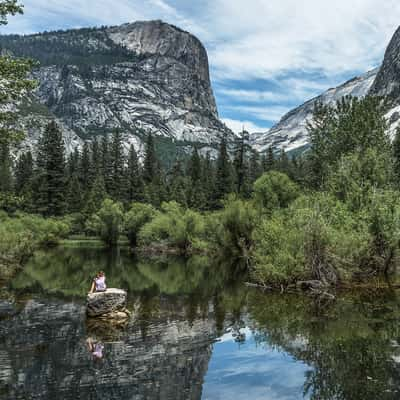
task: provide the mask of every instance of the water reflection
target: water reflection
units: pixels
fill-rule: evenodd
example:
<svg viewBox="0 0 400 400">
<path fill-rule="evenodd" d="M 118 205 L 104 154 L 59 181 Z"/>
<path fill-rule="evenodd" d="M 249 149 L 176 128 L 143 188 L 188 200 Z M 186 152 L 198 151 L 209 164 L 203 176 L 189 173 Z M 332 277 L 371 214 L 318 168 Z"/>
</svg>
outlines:
<svg viewBox="0 0 400 400">
<path fill-rule="evenodd" d="M 11 399 L 197 399 L 258 399 L 367 400 L 400 398 L 400 330 L 398 326 L 400 308 L 397 293 L 392 291 L 340 295 L 336 302 L 322 304 L 304 296 L 263 294 L 239 284 L 241 279 L 231 268 L 213 264 L 204 257 L 194 257 L 189 260 L 166 258 L 134 260 L 124 249 L 111 253 L 97 249 L 61 248 L 37 254 L 24 271 L 11 282 L 11 289 L 0 295 L 0 398 Z M 109 286 L 125 288 L 130 292 L 129 305 L 134 317 L 124 326 L 110 326 L 107 322 L 85 319 L 84 299 L 88 283 L 94 272 L 101 269 L 106 272 Z M 92 351 L 88 351 L 88 338 L 95 349 L 96 342 L 104 346 L 101 357 L 94 359 Z"/>
</svg>

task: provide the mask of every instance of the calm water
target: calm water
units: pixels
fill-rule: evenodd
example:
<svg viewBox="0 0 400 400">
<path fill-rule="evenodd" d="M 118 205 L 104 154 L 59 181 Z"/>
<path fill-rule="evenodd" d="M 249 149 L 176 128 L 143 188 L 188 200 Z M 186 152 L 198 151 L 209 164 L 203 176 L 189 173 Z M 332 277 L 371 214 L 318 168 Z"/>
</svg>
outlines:
<svg viewBox="0 0 400 400">
<path fill-rule="evenodd" d="M 61 400 L 92 399 L 238 399 L 296 400 L 301 399 L 336 399 L 357 400 L 400 399 L 400 302 L 396 291 L 379 291 L 343 296 L 333 303 L 321 303 L 303 296 L 262 294 L 241 284 L 238 268 L 214 265 L 204 257 L 194 257 L 187 261 L 172 259 L 135 260 L 123 250 L 112 253 L 93 248 L 58 248 L 35 256 L 24 271 L 0 291 L 0 398 Z M 85 319 L 85 296 L 94 272 L 100 269 L 106 270 L 108 286 L 126 288 L 129 292 L 129 307 L 133 312 L 133 319 L 126 325 L 118 328 Z M 89 337 L 104 344 L 104 358 L 95 361 L 85 345 Z"/>
</svg>

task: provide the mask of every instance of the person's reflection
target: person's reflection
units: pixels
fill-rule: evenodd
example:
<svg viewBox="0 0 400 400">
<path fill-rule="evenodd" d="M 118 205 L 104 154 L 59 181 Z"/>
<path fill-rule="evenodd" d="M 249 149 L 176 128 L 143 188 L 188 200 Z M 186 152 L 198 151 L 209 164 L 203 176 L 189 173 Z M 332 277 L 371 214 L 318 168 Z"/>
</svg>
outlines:
<svg viewBox="0 0 400 400">
<path fill-rule="evenodd" d="M 101 342 L 97 341 L 97 342 L 93 340 L 93 339 L 89 337 L 86 341 L 87 346 L 89 351 L 92 355 L 94 359 L 101 359 L 103 358 L 103 354 L 104 346 Z"/>
</svg>

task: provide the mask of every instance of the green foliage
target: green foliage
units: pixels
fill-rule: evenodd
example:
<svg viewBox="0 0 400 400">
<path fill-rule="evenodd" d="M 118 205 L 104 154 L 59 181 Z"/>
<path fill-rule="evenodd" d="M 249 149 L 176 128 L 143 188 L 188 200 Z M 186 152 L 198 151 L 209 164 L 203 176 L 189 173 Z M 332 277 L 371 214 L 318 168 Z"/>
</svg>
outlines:
<svg viewBox="0 0 400 400">
<path fill-rule="evenodd" d="M 89 67 L 95 65 L 113 64 L 126 61 L 133 61 L 141 59 L 123 46 L 116 43 L 111 40 L 104 29 L 83 28 L 73 30 L 53 32 L 47 32 L 26 36 L 13 35 L 1 36 L 0 43 L 1 48 L 6 49 L 16 56 L 32 58 L 39 60 L 42 65 L 57 65 L 63 67 L 69 65 L 79 65 L 81 75 L 85 78 L 90 78 L 93 73 Z M 101 68 L 97 73 L 101 74 Z"/>
<path fill-rule="evenodd" d="M 64 144 L 61 132 L 54 121 L 47 126 L 43 136 L 41 137 L 38 150 L 36 175 L 35 184 L 35 201 L 38 211 L 45 216 L 58 216 L 62 215 L 65 209 L 65 169 Z"/>
<path fill-rule="evenodd" d="M 252 202 L 242 200 L 231 194 L 224 203 L 224 208 L 216 214 L 211 214 L 208 219 L 208 230 L 210 231 L 208 235 L 211 239 L 212 245 L 217 247 L 218 250 L 223 250 L 224 254 L 232 258 L 243 258 L 246 262 L 250 259 L 250 255 L 253 244 L 253 231 L 256 227 L 259 216 Z"/>
<path fill-rule="evenodd" d="M 124 230 L 128 238 L 131 247 L 136 247 L 139 232 L 143 226 L 151 221 L 157 214 L 156 209 L 152 206 L 148 204 L 138 203 L 132 203 L 129 210 L 125 215 L 124 220 Z"/>
<path fill-rule="evenodd" d="M 286 208 L 299 194 L 299 187 L 293 182 L 292 182 L 288 176 L 280 172 L 273 171 L 263 174 L 254 184 L 254 192 L 253 194 L 255 202 L 259 207 L 264 209 L 269 212 L 271 212 L 277 208 Z"/>
<path fill-rule="evenodd" d="M 229 157 L 228 153 L 227 144 L 227 139 L 224 135 L 221 140 L 217 162 L 216 169 L 215 182 L 215 186 L 213 195 L 214 201 L 214 206 L 218 207 L 220 203 L 224 198 L 227 194 L 231 193 L 233 189 L 233 183 L 232 168 Z"/>
<path fill-rule="evenodd" d="M 356 270 L 361 267 L 361 263 L 368 251 L 369 238 L 367 226 L 358 220 L 343 203 L 331 196 L 324 194 L 300 197 L 288 209 L 275 211 L 270 218 L 264 218 L 254 233 L 255 247 L 254 255 L 255 259 L 254 278 L 265 284 L 285 285 L 304 279 L 316 279 L 335 284 L 340 280 L 349 279 Z"/>
<path fill-rule="evenodd" d="M 110 247 L 117 245 L 119 237 L 122 232 L 124 215 L 123 208 L 121 203 L 115 202 L 110 199 L 103 200 L 103 202 L 99 211 L 88 219 L 86 227 L 88 231 L 97 233 L 106 245 Z"/>
<path fill-rule="evenodd" d="M 45 219 L 41 217 L 32 215 L 21 214 L 11 218 L 4 215 L 1 216 L 0 231 L 0 264 L 20 264 L 27 260 L 37 248 L 44 246 L 51 246 L 56 244 L 68 235 L 70 228 L 67 222 L 51 219 Z"/>
<path fill-rule="evenodd" d="M 163 242 L 168 246 L 178 249 L 181 254 L 188 255 L 194 250 L 203 247 L 202 238 L 204 231 L 204 218 L 198 213 L 189 209 L 185 209 L 176 202 L 170 202 L 168 203 L 163 203 L 159 214 L 142 228 L 139 236 L 140 242 L 146 245 L 150 245 L 156 242 Z"/>
<path fill-rule="evenodd" d="M 345 202 L 352 210 L 357 211 L 368 204 L 373 193 L 378 189 L 387 188 L 390 184 L 392 175 L 389 154 L 381 152 L 373 148 L 368 148 L 365 152 L 359 153 L 354 153 L 342 156 L 338 162 L 337 166 L 328 176 L 326 186 L 329 192 L 333 193 L 337 198 Z"/>
<path fill-rule="evenodd" d="M 370 236 L 369 243 L 369 253 L 364 266 L 369 274 L 382 275 L 380 274 L 388 275 L 394 272 L 398 258 L 400 247 L 400 193 L 395 191 L 385 190 L 387 191 L 377 191 L 372 194 L 368 206 L 362 213 L 360 217 L 368 226 Z"/>
<path fill-rule="evenodd" d="M 311 148 L 309 155 L 311 179 L 311 184 L 318 189 L 323 185 L 330 169 L 334 168 L 343 155 L 356 152 L 362 153 L 371 147 L 386 153 L 389 149 L 389 139 L 386 133 L 386 122 L 384 118 L 384 107 L 380 98 L 368 97 L 361 99 L 346 97 L 336 103 L 335 107 L 317 104 L 315 108 L 313 122 L 308 125 Z"/>
</svg>

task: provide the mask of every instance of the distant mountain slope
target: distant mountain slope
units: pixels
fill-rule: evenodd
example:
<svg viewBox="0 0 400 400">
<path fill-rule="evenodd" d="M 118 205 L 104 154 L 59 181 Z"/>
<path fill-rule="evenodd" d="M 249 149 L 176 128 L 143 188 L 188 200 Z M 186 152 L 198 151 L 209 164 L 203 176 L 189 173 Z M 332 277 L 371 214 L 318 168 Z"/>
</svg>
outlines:
<svg viewBox="0 0 400 400">
<path fill-rule="evenodd" d="M 189 144 L 197 143 L 202 147 L 215 147 L 222 134 L 234 135 L 219 119 L 210 81 L 207 53 L 200 41 L 192 35 L 173 26 L 159 21 L 127 23 L 119 27 L 85 29 L 51 32 L 26 36 L 10 35 L 0 37 L 0 50 L 19 56 L 27 56 L 40 60 L 41 66 L 33 74 L 40 83 L 31 104 L 23 107 L 21 124 L 28 128 L 30 135 L 26 145 L 35 140 L 49 118 L 55 117 L 61 126 L 71 148 L 96 135 L 108 134 L 119 128 L 122 132 L 127 146 L 132 142 L 139 150 L 146 136 L 151 132 L 169 143 L 185 148 Z"/>
<path fill-rule="evenodd" d="M 311 119 L 315 104 L 319 101 L 325 104 L 333 104 L 341 98 L 347 95 L 351 95 L 355 97 L 362 97 L 367 95 L 378 73 L 378 68 L 351 80 L 336 88 L 330 89 L 321 95 L 310 100 L 286 114 L 280 121 L 268 131 L 264 133 L 252 133 L 251 138 L 253 147 L 262 152 L 271 146 L 275 148 L 291 151 L 307 146 L 308 142 L 307 132 L 306 128 L 307 122 Z"/>
</svg>

